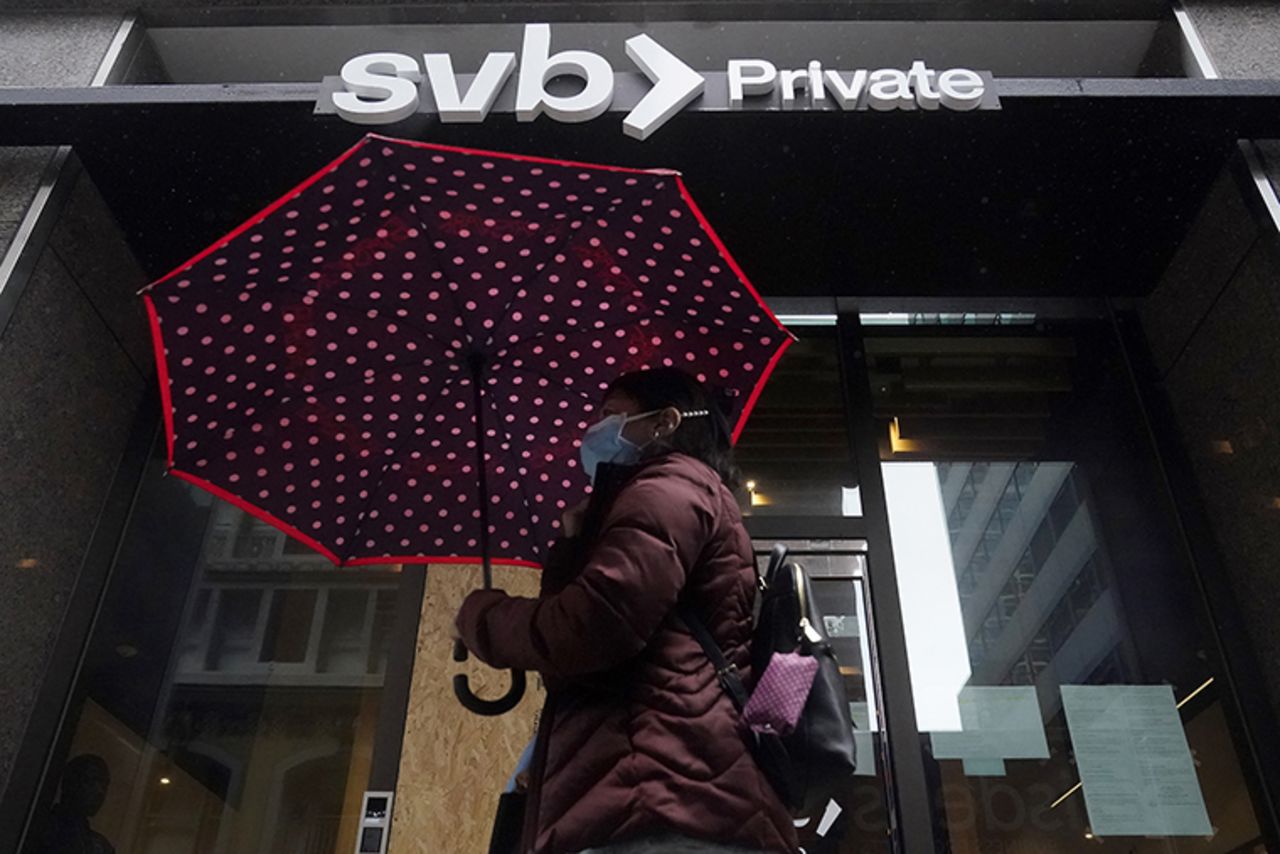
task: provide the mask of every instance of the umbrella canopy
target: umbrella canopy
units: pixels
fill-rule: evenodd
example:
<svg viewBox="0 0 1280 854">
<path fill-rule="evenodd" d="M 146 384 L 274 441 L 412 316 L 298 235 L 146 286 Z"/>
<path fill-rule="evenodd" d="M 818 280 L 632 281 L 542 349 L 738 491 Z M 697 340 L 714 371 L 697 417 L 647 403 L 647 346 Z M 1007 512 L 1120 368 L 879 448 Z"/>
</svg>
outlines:
<svg viewBox="0 0 1280 854">
<path fill-rule="evenodd" d="M 162 389 L 170 471 L 263 519 L 342 565 L 475 561 L 539 566 L 566 506 L 579 500 L 588 486 L 576 445 L 607 382 L 623 371 L 671 365 L 740 395 L 735 441 L 760 390 L 791 337 L 766 307 L 693 203 L 679 175 L 461 149 L 371 135 L 231 233 L 145 289 Z"/>
</svg>

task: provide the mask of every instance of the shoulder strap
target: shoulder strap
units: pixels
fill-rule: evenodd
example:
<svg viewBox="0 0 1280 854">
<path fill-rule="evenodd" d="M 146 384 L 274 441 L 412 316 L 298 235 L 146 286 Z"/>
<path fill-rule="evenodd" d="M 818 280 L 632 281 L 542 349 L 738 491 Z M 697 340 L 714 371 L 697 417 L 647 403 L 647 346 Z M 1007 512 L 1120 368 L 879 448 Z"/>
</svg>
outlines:
<svg viewBox="0 0 1280 854">
<path fill-rule="evenodd" d="M 779 577 L 787 558 L 788 552 L 787 546 L 782 543 L 776 543 L 771 551 L 770 560 L 765 575 L 765 581 L 766 585 L 774 583 Z"/>
<path fill-rule="evenodd" d="M 677 613 L 698 641 L 708 658 L 715 668 L 718 680 L 726 693 L 730 698 L 739 712 L 746 706 L 748 694 L 741 680 L 737 667 L 727 661 L 720 647 L 705 625 L 687 604 L 677 607 Z"/>
</svg>

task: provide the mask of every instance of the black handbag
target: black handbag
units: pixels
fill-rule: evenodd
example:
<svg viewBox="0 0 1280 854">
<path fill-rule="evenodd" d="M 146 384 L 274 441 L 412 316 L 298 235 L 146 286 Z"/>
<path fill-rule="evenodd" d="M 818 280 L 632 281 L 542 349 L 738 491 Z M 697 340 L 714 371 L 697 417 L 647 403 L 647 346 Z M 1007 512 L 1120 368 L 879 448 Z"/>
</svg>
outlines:
<svg viewBox="0 0 1280 854">
<path fill-rule="evenodd" d="M 819 628 L 824 625 L 807 575 L 799 564 L 788 562 L 785 546 L 777 545 L 774 550 L 763 583 L 751 650 L 753 673 L 761 675 L 773 654 L 795 652 L 817 658 L 819 667 L 795 730 L 786 736 L 752 731 L 754 756 L 784 803 L 797 812 L 824 808 L 827 799 L 844 791 L 856 768 L 856 748 L 848 698 L 834 652 Z M 721 649 L 699 618 L 688 607 L 681 607 L 680 614 L 715 666 L 720 683 L 740 713 L 749 697 L 735 667 L 727 662 Z"/>
<path fill-rule="evenodd" d="M 520 843 L 527 799 L 527 792 L 505 792 L 500 795 L 494 821 L 489 848 L 489 854 L 516 854 Z"/>
</svg>

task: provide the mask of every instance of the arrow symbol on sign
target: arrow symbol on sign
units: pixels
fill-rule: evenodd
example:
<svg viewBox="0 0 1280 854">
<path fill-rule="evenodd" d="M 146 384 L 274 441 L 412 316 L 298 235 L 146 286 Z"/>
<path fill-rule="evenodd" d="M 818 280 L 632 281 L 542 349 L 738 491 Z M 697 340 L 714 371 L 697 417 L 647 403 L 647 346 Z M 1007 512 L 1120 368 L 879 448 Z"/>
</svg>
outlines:
<svg viewBox="0 0 1280 854">
<path fill-rule="evenodd" d="M 624 133 L 633 138 L 644 141 L 676 113 L 702 94 L 705 87 L 705 78 L 649 36 L 642 33 L 625 41 L 626 54 L 654 84 L 650 90 L 623 120 Z"/>
</svg>

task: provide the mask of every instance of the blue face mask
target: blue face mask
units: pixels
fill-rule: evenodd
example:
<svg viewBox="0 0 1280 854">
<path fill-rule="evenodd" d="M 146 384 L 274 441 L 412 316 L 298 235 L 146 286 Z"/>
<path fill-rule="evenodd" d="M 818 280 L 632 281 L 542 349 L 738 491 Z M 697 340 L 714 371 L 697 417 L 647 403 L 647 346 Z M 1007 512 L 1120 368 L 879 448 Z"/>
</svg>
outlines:
<svg viewBox="0 0 1280 854">
<path fill-rule="evenodd" d="M 622 435 L 625 425 L 630 422 L 654 415 L 661 410 L 652 411 L 629 416 L 622 414 L 608 416 L 589 428 L 584 435 L 580 447 L 580 455 L 584 470 L 593 484 L 598 465 L 603 463 L 631 464 L 639 461 L 643 448 L 628 440 Z"/>
</svg>

